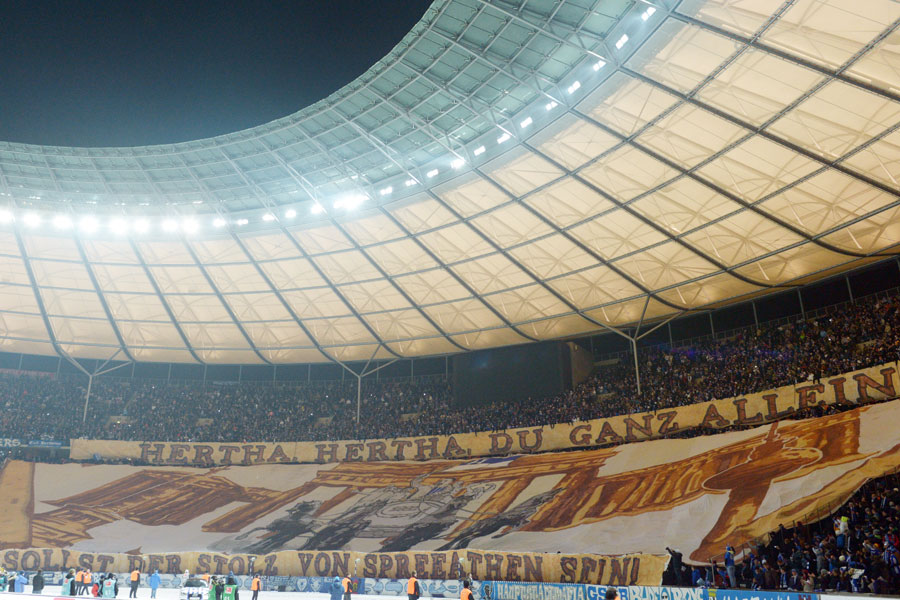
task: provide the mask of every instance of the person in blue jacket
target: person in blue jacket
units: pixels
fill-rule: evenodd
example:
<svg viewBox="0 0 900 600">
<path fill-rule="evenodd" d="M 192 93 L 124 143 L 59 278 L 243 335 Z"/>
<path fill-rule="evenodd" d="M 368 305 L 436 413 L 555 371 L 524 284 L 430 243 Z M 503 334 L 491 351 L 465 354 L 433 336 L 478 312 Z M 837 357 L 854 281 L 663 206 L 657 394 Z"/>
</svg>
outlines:
<svg viewBox="0 0 900 600">
<path fill-rule="evenodd" d="M 159 575 L 158 570 L 154 570 L 153 574 L 148 578 L 148 584 L 151 590 L 151 594 L 150 599 L 156 599 L 156 594 L 161 582 L 161 579 Z"/>
<path fill-rule="evenodd" d="M 330 600 L 342 600 L 343 592 L 341 582 L 341 577 L 335 576 L 332 583 L 330 594 Z"/>
<path fill-rule="evenodd" d="M 15 593 L 24 593 L 26 584 L 27 585 L 28 581 L 27 577 L 25 577 L 24 573 L 20 572 L 15 579 Z"/>
</svg>

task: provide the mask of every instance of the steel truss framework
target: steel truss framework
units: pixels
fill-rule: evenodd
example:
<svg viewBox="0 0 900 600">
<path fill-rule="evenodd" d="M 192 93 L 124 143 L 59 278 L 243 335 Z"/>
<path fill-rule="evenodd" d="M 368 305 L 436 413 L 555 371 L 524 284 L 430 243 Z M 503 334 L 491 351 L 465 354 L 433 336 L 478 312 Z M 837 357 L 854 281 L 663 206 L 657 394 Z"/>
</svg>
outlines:
<svg viewBox="0 0 900 600">
<path fill-rule="evenodd" d="M 253 129 L 196 142 L 140 148 L 60 148 L 0 143 L 0 190 L 11 209 L 110 215 L 218 216 L 232 225 L 192 235 L 134 235 L 59 233 L 12 222 L 0 226 L 0 339 L 6 351 L 91 359 L 242 364 L 372 361 L 442 354 L 612 330 L 635 342 L 675 317 L 795 286 L 895 254 L 900 239 L 900 4 L 886 0 L 855 3 L 845 0 L 437 0 L 393 52 L 336 94 L 295 114 Z M 268 212 L 275 219 L 249 228 L 233 224 L 238 217 Z M 352 213 L 332 205 L 351 194 L 369 199 Z"/>
</svg>

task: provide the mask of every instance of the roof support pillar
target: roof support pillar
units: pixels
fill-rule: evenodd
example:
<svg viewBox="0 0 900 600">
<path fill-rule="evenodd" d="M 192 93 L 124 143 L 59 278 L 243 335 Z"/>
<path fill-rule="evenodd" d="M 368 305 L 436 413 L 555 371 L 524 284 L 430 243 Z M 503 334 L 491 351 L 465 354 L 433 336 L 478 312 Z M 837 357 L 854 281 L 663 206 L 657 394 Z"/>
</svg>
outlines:
<svg viewBox="0 0 900 600">
<path fill-rule="evenodd" d="M 637 338 L 631 338 L 631 342 L 633 355 L 635 374 L 636 384 L 636 390 L 639 397 L 641 394 L 641 385 L 639 368 L 638 357 Z"/>
</svg>

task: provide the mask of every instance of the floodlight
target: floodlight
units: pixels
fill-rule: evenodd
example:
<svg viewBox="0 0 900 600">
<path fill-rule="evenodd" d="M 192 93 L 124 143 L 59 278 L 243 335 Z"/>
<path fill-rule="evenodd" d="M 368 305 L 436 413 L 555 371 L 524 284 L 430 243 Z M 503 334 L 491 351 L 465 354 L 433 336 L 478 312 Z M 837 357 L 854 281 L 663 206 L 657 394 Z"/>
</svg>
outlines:
<svg viewBox="0 0 900 600">
<path fill-rule="evenodd" d="M 439 173 L 438 169 L 432 169 L 426 173 L 426 177 L 431 178 L 435 177 Z"/>
<path fill-rule="evenodd" d="M 213 226 L 216 228 L 220 228 L 224 227 L 227 223 L 226 220 L 220 217 L 218 217 L 213 220 Z"/>
<path fill-rule="evenodd" d="M 197 232 L 199 226 L 196 220 L 192 218 L 188 218 L 183 220 L 181 225 L 182 229 L 185 233 L 191 234 Z"/>
<path fill-rule="evenodd" d="M 405 185 L 406 187 L 410 187 L 414 185 L 416 185 L 417 181 L 416 180 L 411 178 L 405 181 Z"/>
<path fill-rule="evenodd" d="M 125 218 L 117 217 L 110 220 L 109 225 L 109 229 L 114 233 L 118 235 L 123 235 L 127 234 L 129 227 L 128 221 Z"/>
<path fill-rule="evenodd" d="M 498 137 L 497 142 L 498 144 L 502 144 L 512 138 L 511 137 L 509 133 L 504 132 L 501 136 Z"/>
<path fill-rule="evenodd" d="M 70 218 L 66 215 L 56 215 L 53 220 L 53 224 L 56 229 L 62 230 L 66 230 L 72 228 L 72 222 Z"/>
<path fill-rule="evenodd" d="M 476 156 L 478 156 L 485 152 L 485 146 L 482 145 L 474 150 L 473 153 Z"/>
<path fill-rule="evenodd" d="M 167 219 L 162 222 L 162 228 L 164 232 L 171 233 L 177 231 L 178 227 L 178 223 L 173 219 Z"/>
<path fill-rule="evenodd" d="M 288 219 L 292 219 L 296 217 L 297 213 L 295 209 L 288 209 L 285 213 L 285 217 Z"/>
<path fill-rule="evenodd" d="M 601 69 L 606 65 L 606 61 L 605 61 L 601 59 L 596 62 L 593 66 L 593 70 L 595 71 L 599 71 Z"/>
<path fill-rule="evenodd" d="M 323 213 L 325 209 L 322 205 L 317 202 L 316 201 L 311 208 L 311 213 L 314 214 L 319 214 Z"/>
<path fill-rule="evenodd" d="M 32 228 L 39 226 L 41 223 L 41 216 L 35 213 L 26 213 L 23 218 L 25 225 Z"/>
<path fill-rule="evenodd" d="M 138 219 L 134 224 L 134 229 L 136 233 L 142 234 L 147 232 L 150 227 L 149 222 L 145 219 Z"/>
<path fill-rule="evenodd" d="M 86 216 L 80 219 L 79 225 L 79 229 L 84 233 L 90 234 L 95 232 L 98 228 L 99 224 L 97 220 L 94 216 Z"/>
<path fill-rule="evenodd" d="M 235 221 L 235 224 L 239 226 L 244 226 L 248 224 L 249 220 L 246 218 L 242 218 Z"/>
<path fill-rule="evenodd" d="M 520 127 L 524 129 L 528 127 L 533 123 L 533 119 L 531 117 L 527 117 L 522 121 L 520 123 Z"/>
<path fill-rule="evenodd" d="M 13 214 L 9 211 L 3 209 L 0 213 L 0 223 L 8 223 L 12 222 L 13 218 Z"/>
<path fill-rule="evenodd" d="M 620 49 L 628 42 L 629 38 L 627 34 L 623 34 L 615 44 L 617 49 Z"/>
<path fill-rule="evenodd" d="M 451 167 L 455 170 L 460 168 L 465 165 L 465 160 L 461 158 L 456 158 L 458 159 L 454 159 L 451 163 Z"/>
<path fill-rule="evenodd" d="M 545 107 L 547 111 L 549 111 L 557 107 L 558 103 L 554 101 L 550 101 L 552 102 L 547 103 Z"/>
<path fill-rule="evenodd" d="M 334 202 L 334 208 L 343 208 L 349 210 L 351 210 L 357 207 L 369 198 L 363 194 L 357 194 L 353 195 L 349 195 Z"/>
<path fill-rule="evenodd" d="M 651 6 L 652 7 L 649 7 L 642 13 L 641 17 L 643 21 L 647 21 L 656 11 L 656 8 Z"/>
<path fill-rule="evenodd" d="M 380 190 L 379 191 L 379 195 L 384 196 L 393 193 L 393 189 L 391 185 Z"/>
<path fill-rule="evenodd" d="M 578 90 L 581 86 L 580 81 L 574 81 L 568 88 L 568 93 L 571 94 Z"/>
<path fill-rule="evenodd" d="M 275 220 L 275 215 L 271 213 L 267 213 L 262 216 L 263 221 L 267 222 L 271 222 Z"/>
</svg>

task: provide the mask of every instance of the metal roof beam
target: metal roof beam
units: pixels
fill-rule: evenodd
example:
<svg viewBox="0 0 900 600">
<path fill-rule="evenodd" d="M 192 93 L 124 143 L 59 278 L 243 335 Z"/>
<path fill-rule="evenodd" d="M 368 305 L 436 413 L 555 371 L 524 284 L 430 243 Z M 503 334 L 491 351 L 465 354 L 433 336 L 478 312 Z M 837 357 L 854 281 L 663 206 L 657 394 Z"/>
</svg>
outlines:
<svg viewBox="0 0 900 600">
<path fill-rule="evenodd" d="M 270 365 L 273 364 L 270 360 L 263 356 L 228 303 L 224 296 L 215 284 L 208 272 L 205 265 L 200 261 L 195 251 L 187 239 L 182 238 L 182 242 L 206 281 L 219 300 L 234 324 L 247 342 L 252 351 L 265 363 Z"/>
<path fill-rule="evenodd" d="M 154 290 L 159 300 L 184 344 L 185 348 L 198 363 L 205 364 L 205 361 L 201 360 L 190 343 L 186 335 L 180 325 L 159 286 L 152 274 L 137 245 L 134 240 L 129 238 L 128 241 L 135 255 L 147 278 Z"/>
</svg>

